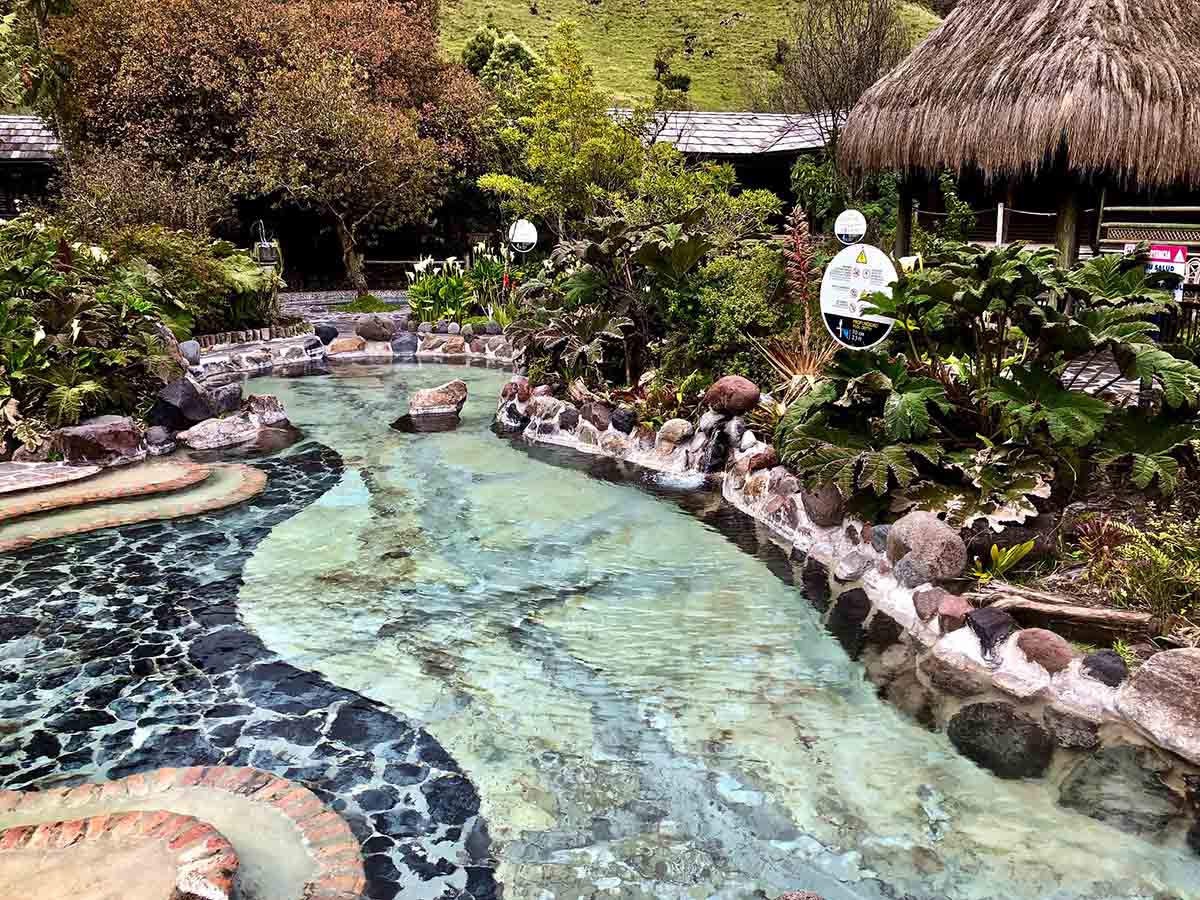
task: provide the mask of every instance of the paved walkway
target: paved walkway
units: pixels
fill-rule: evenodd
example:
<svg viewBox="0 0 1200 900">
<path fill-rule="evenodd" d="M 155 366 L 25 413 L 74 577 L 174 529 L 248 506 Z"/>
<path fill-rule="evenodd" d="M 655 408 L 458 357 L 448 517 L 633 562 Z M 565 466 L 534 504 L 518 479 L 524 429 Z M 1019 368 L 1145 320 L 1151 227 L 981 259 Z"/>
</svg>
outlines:
<svg viewBox="0 0 1200 900">
<path fill-rule="evenodd" d="M 340 312 L 333 310 L 333 306 L 352 302 L 356 296 L 355 291 L 327 291 L 323 292 L 285 292 L 280 295 L 284 315 L 302 317 L 314 325 L 329 324 L 337 328 L 341 334 L 353 334 L 355 323 L 362 314 Z M 394 304 L 396 313 L 409 313 L 406 291 L 390 290 L 373 291 L 374 296 L 387 303 Z"/>
<path fill-rule="evenodd" d="M 1115 360 L 1111 353 L 1107 351 L 1093 358 L 1083 357 L 1070 363 L 1063 372 L 1062 383 L 1069 387 L 1093 395 L 1102 389 L 1117 402 L 1128 401 L 1136 403 L 1140 390 L 1140 381 L 1121 376 Z"/>
</svg>

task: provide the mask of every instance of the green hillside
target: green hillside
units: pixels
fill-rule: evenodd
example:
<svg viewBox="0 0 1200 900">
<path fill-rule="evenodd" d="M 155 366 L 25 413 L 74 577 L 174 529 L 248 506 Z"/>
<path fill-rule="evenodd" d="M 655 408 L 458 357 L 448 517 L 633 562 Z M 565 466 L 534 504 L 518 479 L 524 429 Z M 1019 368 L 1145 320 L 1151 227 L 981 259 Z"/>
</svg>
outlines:
<svg viewBox="0 0 1200 900">
<path fill-rule="evenodd" d="M 600 82 L 624 102 L 654 95 L 654 57 L 660 48 L 677 48 L 671 68 L 692 77 L 691 97 L 700 109 L 735 109 L 743 106 L 740 86 L 746 74 L 768 67 L 775 52 L 777 39 L 786 34 L 786 12 L 794 0 L 754 0 L 740 5 L 729 0 L 441 0 L 442 34 L 447 47 L 456 54 L 477 27 L 489 22 L 502 31 L 512 31 L 538 49 L 544 48 L 557 21 L 570 18 L 579 25 L 581 40 Z M 925 7 L 906 3 L 903 13 L 916 34 L 923 36 L 940 20 Z M 689 56 L 681 50 L 686 46 L 693 48 Z"/>
</svg>

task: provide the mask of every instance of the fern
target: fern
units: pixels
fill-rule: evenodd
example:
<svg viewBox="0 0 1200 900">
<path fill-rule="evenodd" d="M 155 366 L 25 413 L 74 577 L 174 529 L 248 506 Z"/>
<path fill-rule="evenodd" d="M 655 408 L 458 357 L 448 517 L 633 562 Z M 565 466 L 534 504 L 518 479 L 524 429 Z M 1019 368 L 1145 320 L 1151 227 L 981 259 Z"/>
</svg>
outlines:
<svg viewBox="0 0 1200 900">
<path fill-rule="evenodd" d="M 780 449 L 781 461 L 796 469 L 809 484 L 834 484 L 845 498 L 850 498 L 858 490 L 869 490 L 879 497 L 885 496 L 894 485 L 903 488 L 911 484 L 918 475 L 917 460 L 922 458 L 935 465 L 942 457 L 942 449 L 936 444 L 897 443 L 876 447 L 860 435 L 828 426 L 826 415 L 820 412 L 801 427 L 781 430 Z"/>
<path fill-rule="evenodd" d="M 1016 371 L 1013 377 L 998 382 L 986 394 L 988 400 L 999 405 L 1011 436 L 1018 439 L 1041 427 L 1047 428 L 1052 441 L 1074 447 L 1083 447 L 1092 442 L 1100 432 L 1110 411 L 1110 405 L 1099 398 L 1065 389 L 1052 375 L 1040 370 L 1022 369 Z"/>
<path fill-rule="evenodd" d="M 1134 413 L 1127 413 L 1120 422 L 1106 437 L 1105 444 L 1096 459 L 1098 465 L 1106 468 L 1117 463 L 1128 462 L 1130 479 L 1139 489 L 1145 489 L 1156 483 L 1163 495 L 1173 494 L 1177 488 L 1181 465 L 1178 457 L 1181 453 L 1194 452 L 1197 435 L 1197 423 L 1166 425 L 1156 423 Z"/>
</svg>

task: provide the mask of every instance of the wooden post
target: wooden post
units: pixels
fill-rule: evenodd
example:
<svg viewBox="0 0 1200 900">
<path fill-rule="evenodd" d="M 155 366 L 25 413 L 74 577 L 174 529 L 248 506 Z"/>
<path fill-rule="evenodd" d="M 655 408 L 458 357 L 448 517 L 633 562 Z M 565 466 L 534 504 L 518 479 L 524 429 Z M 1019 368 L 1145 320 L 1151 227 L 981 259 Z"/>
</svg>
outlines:
<svg viewBox="0 0 1200 900">
<path fill-rule="evenodd" d="M 997 205 L 997 218 L 995 234 L 995 243 L 997 247 L 1002 247 L 1007 243 L 1006 232 L 1007 232 L 1006 221 L 1006 205 L 1002 202 Z"/>
<path fill-rule="evenodd" d="M 894 245 L 894 256 L 898 258 L 910 255 L 911 251 L 911 239 L 913 211 L 913 191 L 911 178 L 903 178 L 898 185 L 898 206 Z"/>
<path fill-rule="evenodd" d="M 1103 222 L 1105 210 L 1106 198 L 1106 185 L 1101 187 L 1096 212 L 1096 217 L 1095 226 L 1092 233 L 1092 249 L 1093 255 L 1099 255 L 1103 236 Z"/>
<path fill-rule="evenodd" d="M 1073 267 L 1078 259 L 1078 229 L 1080 217 L 1080 195 L 1078 185 L 1073 181 L 1064 187 L 1060 199 L 1056 224 L 1056 243 L 1059 253 L 1060 265 L 1067 269 Z"/>
</svg>

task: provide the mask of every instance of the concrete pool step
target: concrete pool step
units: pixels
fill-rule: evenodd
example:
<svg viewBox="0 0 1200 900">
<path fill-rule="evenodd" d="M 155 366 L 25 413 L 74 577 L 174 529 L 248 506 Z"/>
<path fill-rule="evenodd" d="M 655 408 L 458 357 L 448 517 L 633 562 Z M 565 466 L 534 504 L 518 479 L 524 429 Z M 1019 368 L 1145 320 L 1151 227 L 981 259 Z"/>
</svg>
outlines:
<svg viewBox="0 0 1200 900">
<path fill-rule="evenodd" d="M 134 465 L 103 470 L 96 468 L 94 473 L 82 480 L 71 480 L 47 486 L 35 486 L 22 491 L 0 494 L 0 523 L 31 515 L 104 502 L 178 491 L 206 480 L 212 474 L 209 466 L 182 459 L 157 459 Z"/>
<path fill-rule="evenodd" d="M 26 514 L 0 523 L 0 553 L 9 552 L 46 540 L 140 522 L 171 519 L 200 514 L 232 506 L 261 493 L 266 485 L 267 475 L 260 469 L 240 464 L 212 464 L 199 467 L 207 471 L 206 477 L 187 486 L 164 493 L 154 493 L 130 499 L 110 500 Z"/>
</svg>

